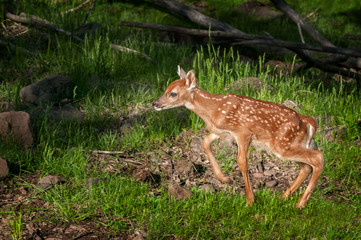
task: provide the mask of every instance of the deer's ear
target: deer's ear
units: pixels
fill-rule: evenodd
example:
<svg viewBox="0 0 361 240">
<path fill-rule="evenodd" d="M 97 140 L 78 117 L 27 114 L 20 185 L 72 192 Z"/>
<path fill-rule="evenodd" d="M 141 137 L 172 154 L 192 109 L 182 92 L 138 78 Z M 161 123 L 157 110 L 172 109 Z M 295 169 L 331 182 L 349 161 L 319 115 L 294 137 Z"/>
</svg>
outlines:
<svg viewBox="0 0 361 240">
<path fill-rule="evenodd" d="M 193 90 L 196 86 L 197 82 L 197 80 L 195 76 L 195 74 L 193 70 L 190 70 L 187 74 L 185 78 L 186 80 L 186 84 L 188 88 L 189 89 Z"/>
<path fill-rule="evenodd" d="M 186 74 L 184 70 L 178 65 L 178 71 L 177 72 L 179 76 L 181 79 L 185 79 L 186 78 Z"/>
</svg>

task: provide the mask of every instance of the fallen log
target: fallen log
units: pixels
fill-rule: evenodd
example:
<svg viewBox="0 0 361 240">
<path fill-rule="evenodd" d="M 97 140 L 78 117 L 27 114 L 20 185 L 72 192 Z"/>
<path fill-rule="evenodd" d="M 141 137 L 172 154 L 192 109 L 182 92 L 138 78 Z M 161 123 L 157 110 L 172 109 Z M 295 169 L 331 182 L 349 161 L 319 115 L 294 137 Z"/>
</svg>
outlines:
<svg viewBox="0 0 361 240">
<path fill-rule="evenodd" d="M 276 46 L 290 49 L 292 52 L 292 49 L 301 49 L 314 51 L 318 52 L 329 53 L 341 54 L 349 56 L 357 57 L 361 57 L 361 49 L 328 47 L 316 45 L 298 43 L 296 42 L 285 41 L 269 37 L 251 34 L 242 33 L 238 33 L 219 31 L 213 31 L 197 29 L 190 29 L 181 27 L 171 26 L 167 26 L 159 24 L 153 23 L 143 23 L 127 21 L 121 21 L 118 23 L 122 26 L 125 26 L 141 28 L 146 28 L 160 31 L 164 31 L 180 33 L 186 34 L 194 36 L 207 37 L 214 37 L 228 39 L 232 39 L 234 43 L 243 44 L 259 44 Z M 245 41 L 239 41 L 241 40 L 247 40 Z"/>
<path fill-rule="evenodd" d="M 305 54 L 303 50 L 309 50 L 324 53 L 333 53 L 346 55 L 348 56 L 361 57 L 361 50 L 357 49 L 343 48 L 330 47 L 306 44 L 286 41 L 271 38 L 257 35 L 242 33 L 235 33 L 219 31 L 212 31 L 197 29 L 189 29 L 181 27 L 168 26 L 152 23 L 142 23 L 136 22 L 122 21 L 118 23 L 122 26 L 145 28 L 162 31 L 166 31 L 187 34 L 194 36 L 209 37 L 216 37 L 229 39 L 233 39 L 232 45 L 258 45 L 256 44 L 275 46 L 286 48 L 295 53 L 310 66 L 315 67 L 327 72 L 338 73 L 345 77 L 352 77 L 359 80 L 356 85 L 360 86 L 361 74 L 351 71 L 350 71 L 324 63 L 319 60 L 315 60 Z M 244 39 L 243 42 L 239 40 Z M 342 60 L 346 58 L 339 58 Z"/>
<path fill-rule="evenodd" d="M 240 30 L 235 28 L 230 25 L 215 19 L 207 16 L 193 9 L 182 3 L 178 2 L 174 0 L 152 0 L 153 3 L 157 5 L 167 9 L 175 14 L 183 16 L 187 18 L 191 21 L 207 29 L 217 30 L 222 31 L 237 33 L 244 33 Z"/>
<path fill-rule="evenodd" d="M 231 34 L 243 35 L 235 37 L 244 40 L 256 40 L 253 38 L 249 39 L 249 35 L 227 24 L 215 19 L 209 17 L 175 0 L 152 0 L 152 2 L 176 14 L 186 17 L 191 21 L 201 26 L 210 30 L 217 30 Z M 313 51 L 324 52 L 338 54 L 344 54 L 348 56 L 360 58 L 360 49 L 343 49 L 339 53 L 338 48 L 333 48 L 334 46 L 331 42 L 324 37 L 308 23 L 304 21 L 302 17 L 282 0 L 270 0 L 273 2 L 281 9 L 285 11 L 288 16 L 296 22 L 299 28 L 303 28 L 310 35 L 318 41 L 325 45 L 323 50 L 320 50 L 320 46 L 314 46 L 313 49 L 307 49 Z M 304 62 L 311 57 L 304 57 L 310 53 L 305 52 L 306 49 L 304 44 L 299 43 L 290 45 L 290 42 L 269 38 L 259 37 L 256 38 L 259 44 L 263 44 L 282 47 L 298 53 L 302 54 Z M 338 73 L 347 77 L 353 75 L 360 81 L 359 75 L 347 70 L 343 70 Z M 348 68 L 359 65 L 358 62 L 352 61 L 349 61 L 341 63 Z M 319 60 L 307 63 L 312 66 L 322 66 L 323 63 Z M 336 70 L 333 66 L 330 67 L 331 71 Z M 338 59 L 342 59 L 342 56 L 336 56 Z M 256 42 L 252 43 L 256 45 Z M 361 84 L 357 82 L 359 86 Z"/>
<path fill-rule="evenodd" d="M 50 30 L 59 32 L 71 37 L 75 38 L 74 39 L 82 41 L 83 40 L 76 36 L 75 36 L 70 32 L 63 29 L 49 22 L 48 21 L 32 15 L 28 16 L 27 14 L 23 13 L 19 14 L 21 15 L 16 15 L 9 12 L 7 12 L 6 15 L 7 18 L 13 21 L 28 24 L 33 24 Z"/>
</svg>

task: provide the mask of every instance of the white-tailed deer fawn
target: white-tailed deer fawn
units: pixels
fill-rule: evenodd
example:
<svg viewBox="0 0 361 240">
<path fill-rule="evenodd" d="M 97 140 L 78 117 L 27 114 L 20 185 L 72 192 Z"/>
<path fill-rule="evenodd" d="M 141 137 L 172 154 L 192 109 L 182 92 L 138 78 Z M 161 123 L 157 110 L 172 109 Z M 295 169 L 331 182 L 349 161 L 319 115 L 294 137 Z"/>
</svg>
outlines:
<svg viewBox="0 0 361 240">
<path fill-rule="evenodd" d="M 239 168 L 244 178 L 246 191 L 247 205 L 254 203 L 254 194 L 252 189 L 248 172 L 248 150 L 251 141 L 264 146 L 267 150 L 271 150 L 275 155 L 282 159 L 286 159 L 294 161 L 298 163 L 300 167 L 300 173 L 292 185 L 282 194 L 281 198 L 287 198 L 298 189 L 312 171 L 312 176 L 305 191 L 295 207 L 304 208 L 316 185 L 318 179 L 323 169 L 324 160 L 322 151 L 311 149 L 314 134 L 316 130 L 316 123 L 314 119 L 310 117 L 302 115 L 280 104 L 254 99 L 249 97 L 230 94 L 224 95 L 209 94 L 195 86 L 197 81 L 193 69 L 187 73 L 178 65 L 178 74 L 180 79 L 171 83 L 160 98 L 153 102 L 153 106 L 157 111 L 183 106 L 192 111 L 204 120 L 210 133 L 203 140 L 202 147 L 206 153 L 216 177 L 223 182 L 229 183 L 233 180 L 224 174 L 221 170 L 212 152 L 211 145 L 213 141 L 225 134 L 230 134 L 234 137 L 238 147 L 238 155 L 237 160 Z"/>
</svg>

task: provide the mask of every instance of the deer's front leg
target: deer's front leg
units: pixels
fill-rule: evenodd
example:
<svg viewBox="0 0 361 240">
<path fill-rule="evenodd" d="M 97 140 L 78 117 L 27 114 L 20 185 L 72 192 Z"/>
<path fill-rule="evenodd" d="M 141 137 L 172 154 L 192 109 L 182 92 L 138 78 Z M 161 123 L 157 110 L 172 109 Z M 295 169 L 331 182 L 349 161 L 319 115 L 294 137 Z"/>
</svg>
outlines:
<svg viewBox="0 0 361 240">
<path fill-rule="evenodd" d="M 227 183 L 231 183 L 232 181 L 232 179 L 224 174 L 221 170 L 213 154 L 211 145 L 213 141 L 219 138 L 220 137 L 216 134 L 212 133 L 204 137 L 204 139 L 202 145 L 202 147 L 206 153 L 207 156 L 210 162 L 214 173 L 217 179 L 218 179 L 223 182 Z"/>
<path fill-rule="evenodd" d="M 253 204 L 254 200 L 254 194 L 252 188 L 251 182 L 249 177 L 248 168 L 248 152 L 250 141 L 250 135 L 245 134 L 241 133 L 235 134 L 235 138 L 237 142 L 238 148 L 238 153 L 237 162 L 240 170 L 243 176 L 245 183 L 246 193 L 247 205 L 249 205 Z"/>
</svg>

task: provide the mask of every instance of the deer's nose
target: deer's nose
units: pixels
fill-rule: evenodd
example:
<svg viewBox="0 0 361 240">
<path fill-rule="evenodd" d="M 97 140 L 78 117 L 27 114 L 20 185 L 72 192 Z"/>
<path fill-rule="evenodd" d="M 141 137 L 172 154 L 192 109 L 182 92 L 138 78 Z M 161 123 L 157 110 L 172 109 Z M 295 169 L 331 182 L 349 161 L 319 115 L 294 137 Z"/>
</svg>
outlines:
<svg viewBox="0 0 361 240">
<path fill-rule="evenodd" d="M 158 99 L 152 102 L 153 109 L 154 108 L 160 107 L 157 105 L 159 105 L 158 100 Z"/>
</svg>

